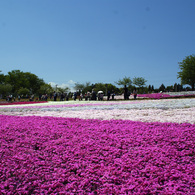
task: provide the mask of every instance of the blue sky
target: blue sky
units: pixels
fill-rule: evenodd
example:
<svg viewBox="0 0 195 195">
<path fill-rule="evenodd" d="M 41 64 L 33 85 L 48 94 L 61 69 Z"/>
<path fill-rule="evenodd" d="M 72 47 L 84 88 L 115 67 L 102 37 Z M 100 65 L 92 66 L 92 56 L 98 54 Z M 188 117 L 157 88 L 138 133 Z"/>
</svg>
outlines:
<svg viewBox="0 0 195 195">
<path fill-rule="evenodd" d="M 74 87 L 74 82 L 83 83 L 87 82 L 96 83 L 114 83 L 126 76 L 131 78 L 138 77 L 144 77 L 147 81 L 147 85 L 154 85 L 157 89 L 162 83 L 166 86 L 181 82 L 177 77 L 177 73 L 179 70 L 178 62 L 180 62 L 187 56 L 195 53 L 195 0 L 55 0 L 0 0 L 0 69 L 5 75 L 9 71 L 18 69 L 25 72 L 30 72 L 43 79 L 47 83 L 51 82 L 60 86 L 65 86 Z"/>
</svg>

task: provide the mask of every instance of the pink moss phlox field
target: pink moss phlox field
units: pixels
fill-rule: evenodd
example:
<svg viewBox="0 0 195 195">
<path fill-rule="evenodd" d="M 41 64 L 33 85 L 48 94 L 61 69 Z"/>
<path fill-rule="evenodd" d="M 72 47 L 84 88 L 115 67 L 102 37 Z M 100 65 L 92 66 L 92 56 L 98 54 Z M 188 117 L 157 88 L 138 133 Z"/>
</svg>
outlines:
<svg viewBox="0 0 195 195">
<path fill-rule="evenodd" d="M 193 94 L 179 95 L 172 95 L 161 93 L 154 93 L 150 94 L 138 94 L 138 97 L 149 98 L 154 99 L 158 99 L 171 98 L 186 97 L 195 97 L 195 95 Z"/>
<path fill-rule="evenodd" d="M 156 93 L 152 93 L 154 94 L 138 94 L 138 97 L 142 97 L 154 99 L 159 99 L 172 97 L 168 94 Z"/>
<path fill-rule="evenodd" d="M 25 117 L 0 115 L 0 184 L 0 194 L 89 194 L 176 194 L 195 194 L 195 168 L 194 164 L 195 160 L 195 125 L 190 124 L 162 123 L 155 122 L 151 123 L 136 122 L 125 120 L 89 120 L 65 118 L 27 116 Z"/>
<path fill-rule="evenodd" d="M 35 101 L 37 102 L 29 101 L 30 102 L 24 101 L 26 102 L 0 102 L 0 105 L 17 105 L 30 104 L 44 103 L 47 103 L 47 101 Z"/>
</svg>

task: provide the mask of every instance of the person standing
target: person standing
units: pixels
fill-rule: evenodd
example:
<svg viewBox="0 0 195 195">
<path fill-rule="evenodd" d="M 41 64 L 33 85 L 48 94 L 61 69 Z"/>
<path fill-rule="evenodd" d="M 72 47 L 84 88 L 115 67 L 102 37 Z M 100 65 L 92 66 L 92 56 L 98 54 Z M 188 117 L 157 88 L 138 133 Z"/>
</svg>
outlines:
<svg viewBox="0 0 195 195">
<path fill-rule="evenodd" d="M 133 92 L 134 96 L 134 99 L 136 99 L 137 95 L 137 91 L 135 87 Z"/>
<path fill-rule="evenodd" d="M 128 94 L 128 89 L 125 84 L 124 89 L 124 100 L 125 100 L 129 99 L 127 98 Z"/>
<path fill-rule="evenodd" d="M 111 94 L 109 90 L 107 93 L 107 101 L 111 100 L 110 99 Z"/>
<path fill-rule="evenodd" d="M 54 101 L 58 100 L 57 99 L 57 94 L 54 90 Z"/>
<path fill-rule="evenodd" d="M 76 101 L 77 97 L 77 92 L 74 92 L 73 98 L 74 96 L 74 101 Z"/>
</svg>

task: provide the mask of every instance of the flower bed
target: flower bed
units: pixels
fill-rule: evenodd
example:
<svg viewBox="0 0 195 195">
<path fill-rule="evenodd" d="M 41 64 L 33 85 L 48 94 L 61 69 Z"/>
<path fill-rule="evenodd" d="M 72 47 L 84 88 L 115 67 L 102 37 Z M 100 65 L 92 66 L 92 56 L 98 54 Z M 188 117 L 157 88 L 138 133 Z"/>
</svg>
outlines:
<svg viewBox="0 0 195 195">
<path fill-rule="evenodd" d="M 178 98 L 191 97 L 195 97 L 195 94 L 173 94 L 169 93 L 171 94 L 165 93 L 153 93 L 151 94 L 138 94 L 138 97 L 148 98 L 155 99 L 159 99 L 174 98 Z"/>
<path fill-rule="evenodd" d="M 138 97 L 142 97 L 146 98 L 157 99 L 169 98 L 172 97 L 168 94 L 158 93 L 155 93 L 151 94 L 138 94 Z"/>
<path fill-rule="evenodd" d="M 31 104 L 41 103 L 45 103 L 48 101 L 35 101 L 37 102 L 29 101 L 25 101 L 23 102 L 0 102 L 0 105 L 18 105 Z"/>
<path fill-rule="evenodd" d="M 160 99 L 177 98 L 182 98 L 195 97 L 195 91 L 183 91 L 179 92 L 167 92 L 159 93 L 143 94 L 139 94 L 137 95 L 137 99 Z M 124 95 L 117 95 L 113 98 L 116 100 L 122 100 L 124 99 Z M 132 93 L 129 98 L 130 100 L 134 99 L 134 97 Z M 104 98 L 106 101 L 107 97 L 107 96 L 105 96 Z"/>
<path fill-rule="evenodd" d="M 0 135 L 1 143 L 0 152 L 1 156 L 0 177 L 0 192 L 3 194 L 96 194 L 195 194 L 194 190 L 195 180 L 194 176 L 195 134 L 195 125 L 189 124 L 161 123 L 157 122 L 153 123 L 133 122 L 128 120 L 90 120 L 63 118 L 29 116 L 31 117 L 9 116 L 0 115 Z"/>
<path fill-rule="evenodd" d="M 125 101 L 108 102 L 110 101 L 96 102 L 89 101 L 48 102 L 43 104 L 23 105 L 5 105 L 0 107 L 0 157 L 1 161 L 0 172 L 0 194 L 119 194 L 195 194 L 193 186 L 195 185 L 194 171 L 195 151 L 195 98 L 188 99 L 172 99 Z M 9 115 L 22 115 L 20 116 L 7 116 Z M 165 123 L 155 122 L 155 121 L 160 121 Z"/>
<path fill-rule="evenodd" d="M 107 101 L 100 102 L 94 101 L 82 101 L 54 102 L 50 102 L 42 104 L 24 105 L 0 106 L 0 114 L 11 115 L 15 115 L 30 116 L 34 115 L 39 116 L 51 116 L 71 118 L 94 119 L 108 120 L 113 119 L 121 119 L 137 121 L 148 122 L 152 122 L 156 121 L 163 122 L 188 123 L 195 124 L 195 98 L 187 98 L 183 99 L 169 99 L 155 100 L 117 101 L 113 102 Z"/>
</svg>

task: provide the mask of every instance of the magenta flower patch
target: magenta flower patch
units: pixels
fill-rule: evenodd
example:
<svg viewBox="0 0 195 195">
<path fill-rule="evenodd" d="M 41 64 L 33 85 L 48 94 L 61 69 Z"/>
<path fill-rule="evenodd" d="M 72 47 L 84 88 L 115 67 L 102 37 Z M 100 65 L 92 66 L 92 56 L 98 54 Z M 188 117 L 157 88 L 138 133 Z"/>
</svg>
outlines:
<svg viewBox="0 0 195 195">
<path fill-rule="evenodd" d="M 138 97 L 142 97 L 146 98 L 157 99 L 172 98 L 176 98 L 189 97 L 194 97 L 195 95 L 193 94 L 178 95 L 171 95 L 164 93 L 153 93 L 151 94 L 138 94 Z"/>
<path fill-rule="evenodd" d="M 65 118 L 43 117 L 32 116 L 28 117 L 10 116 L 6 116 L 0 115 L 0 187 L 0 194 L 186 194 L 195 194 L 195 178 L 194 174 L 195 170 L 195 125 L 191 124 L 160 123 L 156 122 L 152 123 L 134 122 L 126 120 L 89 120 Z"/>
</svg>

